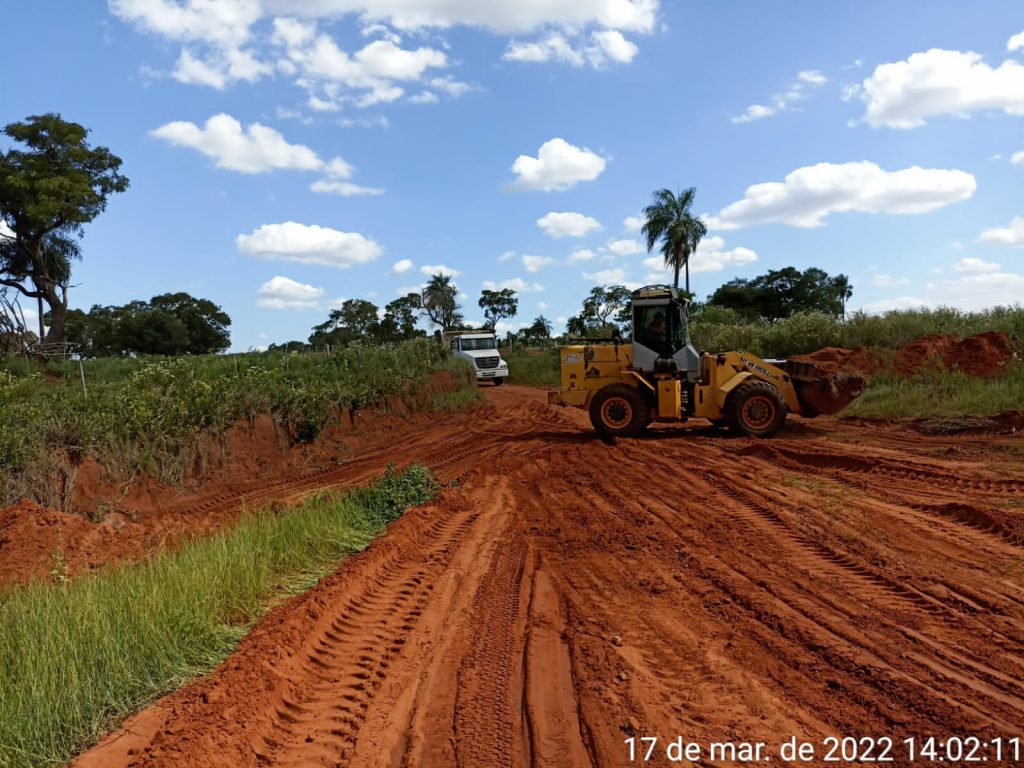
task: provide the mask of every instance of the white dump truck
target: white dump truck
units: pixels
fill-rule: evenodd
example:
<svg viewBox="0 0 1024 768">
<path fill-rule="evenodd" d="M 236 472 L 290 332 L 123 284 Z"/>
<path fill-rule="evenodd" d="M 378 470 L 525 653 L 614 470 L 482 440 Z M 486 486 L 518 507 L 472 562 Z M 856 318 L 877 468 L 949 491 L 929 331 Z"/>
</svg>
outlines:
<svg viewBox="0 0 1024 768">
<path fill-rule="evenodd" d="M 449 331 L 444 334 L 444 342 L 449 344 L 454 354 L 470 363 L 476 371 L 477 381 L 491 380 L 498 387 L 509 374 L 507 363 L 502 359 L 498 350 L 496 337 L 493 332 L 483 329 L 479 330 Z"/>
</svg>

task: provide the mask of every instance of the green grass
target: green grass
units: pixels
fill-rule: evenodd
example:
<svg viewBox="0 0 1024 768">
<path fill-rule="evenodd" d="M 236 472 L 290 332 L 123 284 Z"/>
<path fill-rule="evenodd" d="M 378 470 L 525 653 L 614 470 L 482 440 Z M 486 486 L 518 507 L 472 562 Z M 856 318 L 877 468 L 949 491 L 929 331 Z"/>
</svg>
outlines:
<svg viewBox="0 0 1024 768">
<path fill-rule="evenodd" d="M 948 417 L 993 415 L 1003 411 L 1024 409 L 1024 365 L 1018 364 L 1010 367 L 1003 376 L 993 379 L 983 379 L 967 376 L 959 372 L 930 371 L 907 379 L 895 377 L 874 377 L 865 393 L 842 413 L 846 416 L 869 417 Z"/>
<path fill-rule="evenodd" d="M 6 369 L 0 368 L 0 506 L 24 497 L 61 509 L 69 508 L 75 468 L 85 455 L 95 455 L 114 478 L 127 479 L 147 473 L 175 485 L 201 460 L 204 437 L 220 434 L 236 421 L 268 413 L 291 442 L 308 442 L 347 413 L 413 391 L 435 371 L 448 370 L 467 388 L 475 386 L 472 369 L 429 338 L 389 346 L 345 348 L 329 356 L 318 354 L 255 353 L 239 356 L 215 356 L 136 360 L 117 359 L 85 361 L 89 396 L 83 395 L 76 363 L 51 363 L 48 381 L 26 361 L 10 361 Z"/>
<path fill-rule="evenodd" d="M 258 512 L 245 518 L 229 531 L 153 557 L 148 563 L 111 569 L 65 582 L 35 583 L 0 594 L 0 767 L 9 768 L 63 764 L 126 715 L 224 660 L 250 626 L 275 600 L 310 587 L 315 579 L 333 570 L 340 559 L 361 549 L 410 505 L 421 504 L 436 496 L 438 485 L 428 469 L 415 465 L 403 472 L 388 471 L 377 483 L 341 496 L 315 498 L 282 513 Z"/>
<path fill-rule="evenodd" d="M 509 382 L 519 384 L 541 387 L 552 387 L 556 388 L 560 386 L 560 369 L 559 350 L 556 348 L 544 350 L 528 350 L 521 348 L 516 348 L 512 350 L 502 350 L 502 355 L 509 365 Z"/>
</svg>

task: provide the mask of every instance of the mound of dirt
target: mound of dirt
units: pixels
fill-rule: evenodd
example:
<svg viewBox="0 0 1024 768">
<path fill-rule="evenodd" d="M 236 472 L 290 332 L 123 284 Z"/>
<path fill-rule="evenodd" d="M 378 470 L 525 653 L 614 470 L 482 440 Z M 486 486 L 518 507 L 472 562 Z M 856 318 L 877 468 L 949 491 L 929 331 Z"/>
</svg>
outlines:
<svg viewBox="0 0 1024 768">
<path fill-rule="evenodd" d="M 816 363 L 825 373 L 832 374 L 839 372 L 871 375 L 890 368 L 901 376 L 910 377 L 930 366 L 939 366 L 946 370 L 958 370 L 970 376 L 988 378 L 1000 376 L 1015 355 L 1010 340 L 1004 333 L 986 332 L 962 339 L 948 335 L 931 335 L 923 337 L 892 351 L 868 347 L 850 349 L 828 347 L 798 358 Z"/>
</svg>

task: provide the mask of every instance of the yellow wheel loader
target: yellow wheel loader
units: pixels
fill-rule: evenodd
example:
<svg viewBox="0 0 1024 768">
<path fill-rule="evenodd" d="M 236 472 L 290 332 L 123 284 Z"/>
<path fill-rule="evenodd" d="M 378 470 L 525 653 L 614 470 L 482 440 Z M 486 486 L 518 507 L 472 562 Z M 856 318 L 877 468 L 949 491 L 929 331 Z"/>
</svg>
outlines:
<svg viewBox="0 0 1024 768">
<path fill-rule="evenodd" d="M 860 395 L 866 382 L 857 376 L 826 376 L 812 363 L 795 360 L 765 360 L 743 352 L 698 353 L 689 341 L 688 304 L 671 286 L 653 285 L 632 292 L 632 343 L 616 338 L 571 345 L 561 348 L 561 388 L 549 394 L 549 403 L 587 409 L 595 429 L 602 437 L 635 437 L 653 421 L 676 422 L 698 417 L 754 437 L 770 437 L 782 427 L 789 412 L 808 418 L 838 412 Z"/>
</svg>

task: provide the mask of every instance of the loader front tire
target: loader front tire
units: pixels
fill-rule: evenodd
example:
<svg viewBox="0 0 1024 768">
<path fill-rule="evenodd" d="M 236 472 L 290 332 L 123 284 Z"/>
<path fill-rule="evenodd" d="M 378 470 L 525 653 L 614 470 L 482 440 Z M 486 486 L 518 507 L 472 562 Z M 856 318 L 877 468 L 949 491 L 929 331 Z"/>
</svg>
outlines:
<svg viewBox="0 0 1024 768">
<path fill-rule="evenodd" d="M 772 436 L 782 427 L 786 418 L 786 407 L 777 389 L 766 382 L 754 380 L 741 383 L 728 397 L 725 408 L 730 426 L 749 436 L 763 438 Z"/>
<path fill-rule="evenodd" d="M 650 420 L 648 404 L 636 389 L 624 384 L 613 384 L 604 387 L 595 394 L 590 403 L 589 412 L 593 426 L 599 435 L 606 438 L 615 437 L 635 437 L 646 427 Z"/>
</svg>

